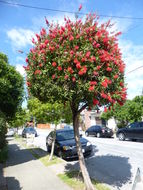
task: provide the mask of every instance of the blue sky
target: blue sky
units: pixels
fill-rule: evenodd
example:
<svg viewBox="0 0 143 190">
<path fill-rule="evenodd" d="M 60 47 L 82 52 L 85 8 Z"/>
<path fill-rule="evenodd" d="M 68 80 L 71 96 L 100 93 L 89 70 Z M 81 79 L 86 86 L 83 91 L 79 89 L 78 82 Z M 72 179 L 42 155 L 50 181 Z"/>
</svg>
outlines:
<svg viewBox="0 0 143 190">
<path fill-rule="evenodd" d="M 112 16 L 124 17 L 143 18 L 143 14 L 142 10 L 143 6 L 143 1 L 141 0 L 87 0 L 33 0 L 10 0 L 8 1 L 4 0 L 5 2 L 16 3 L 33 6 L 39 7 L 43 7 L 51 9 L 56 9 L 68 11 L 76 11 L 81 3 L 83 7 L 82 12 L 86 13 L 91 12 L 95 12 L 100 15 L 106 15 L 111 16 L 111 20 L 114 24 L 114 30 L 121 31 L 122 34 L 119 40 L 119 44 L 123 55 L 123 59 L 126 65 L 125 79 L 127 84 L 128 92 L 128 98 L 131 99 L 137 95 L 141 95 L 143 87 L 143 67 L 132 72 L 128 73 L 138 67 L 143 66 L 143 19 L 121 19 L 115 18 Z M 65 14 L 73 19 L 74 19 L 74 14 L 65 13 L 50 11 L 41 10 L 26 8 L 15 5 L 15 6 L 0 3 L 0 51 L 8 55 L 9 61 L 10 64 L 15 66 L 20 73 L 24 76 L 24 70 L 22 66 L 25 65 L 25 58 L 28 53 L 31 46 L 31 40 L 34 34 L 35 33 L 39 32 L 41 28 L 45 26 L 44 16 L 46 16 L 49 21 L 53 21 L 57 22 L 62 23 Z M 101 22 L 108 20 L 109 18 L 104 17 L 100 17 Z M 21 54 L 17 50 L 21 50 L 25 53 Z"/>
</svg>

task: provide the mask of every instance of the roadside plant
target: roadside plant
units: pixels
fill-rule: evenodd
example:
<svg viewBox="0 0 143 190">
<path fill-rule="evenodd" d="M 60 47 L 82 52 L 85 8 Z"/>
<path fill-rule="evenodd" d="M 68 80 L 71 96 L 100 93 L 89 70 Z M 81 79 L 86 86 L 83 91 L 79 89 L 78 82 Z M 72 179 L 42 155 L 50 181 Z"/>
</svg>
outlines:
<svg viewBox="0 0 143 190">
<path fill-rule="evenodd" d="M 83 21 L 77 17 L 75 21 L 71 21 L 70 18 L 65 18 L 65 24 L 61 26 L 57 24 L 50 23 L 46 20 L 47 25 L 49 28 L 48 32 L 43 27 L 40 34 L 36 34 L 37 40 L 32 39 L 34 47 L 30 51 L 26 59 L 27 65 L 25 68 L 27 73 L 27 84 L 29 93 L 44 102 L 48 102 L 49 100 L 62 102 L 66 107 L 66 103 L 69 102 L 72 113 L 74 131 L 80 166 L 86 187 L 86 189 L 90 190 L 94 189 L 89 176 L 85 163 L 79 136 L 79 114 L 85 109 L 98 108 L 102 106 L 104 107 L 105 112 L 113 106 L 117 102 L 121 105 L 123 105 L 126 99 L 126 89 L 124 86 L 124 71 L 125 65 L 122 60 L 117 38 L 120 33 L 112 34 L 108 31 L 112 26 L 109 21 L 103 24 L 99 24 L 99 18 L 94 14 L 88 14 Z"/>
</svg>

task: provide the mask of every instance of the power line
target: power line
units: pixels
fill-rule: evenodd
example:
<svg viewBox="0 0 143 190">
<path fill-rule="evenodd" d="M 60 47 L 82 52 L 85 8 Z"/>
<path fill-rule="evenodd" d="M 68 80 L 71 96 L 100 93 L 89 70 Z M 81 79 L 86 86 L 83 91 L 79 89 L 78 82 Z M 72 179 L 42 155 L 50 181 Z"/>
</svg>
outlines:
<svg viewBox="0 0 143 190">
<path fill-rule="evenodd" d="M 10 2 L 6 2 L 2 0 L 0 0 L 0 3 L 14 6 L 18 6 L 26 8 L 36 9 L 48 11 L 58 12 L 67 13 L 73 14 L 77 14 L 77 12 L 63 10 L 55 9 L 46 8 L 37 6 L 33 6 L 24 4 L 14 3 Z M 101 17 L 114 18 L 122 19 L 137 20 L 143 20 L 143 17 L 133 17 L 117 16 L 113 16 L 112 14 L 112 16 L 101 14 L 97 15 Z M 82 15 L 86 15 L 88 13 L 79 12 L 78 14 Z"/>
<path fill-rule="evenodd" d="M 143 66 L 139 66 L 141 67 L 138 67 L 126 73 L 128 74 L 137 70 L 143 67 Z"/>
</svg>

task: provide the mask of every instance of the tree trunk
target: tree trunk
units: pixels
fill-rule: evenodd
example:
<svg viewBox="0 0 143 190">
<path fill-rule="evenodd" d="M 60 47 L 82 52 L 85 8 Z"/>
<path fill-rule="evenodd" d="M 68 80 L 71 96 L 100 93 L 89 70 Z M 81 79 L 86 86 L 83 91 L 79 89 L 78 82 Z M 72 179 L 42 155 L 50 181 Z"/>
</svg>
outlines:
<svg viewBox="0 0 143 190">
<path fill-rule="evenodd" d="M 49 161 L 51 161 L 53 157 L 54 151 L 55 141 L 56 137 L 56 133 L 57 125 L 55 125 L 54 131 L 54 135 L 52 145 L 51 151 L 49 159 Z"/>
<path fill-rule="evenodd" d="M 73 121 L 74 131 L 75 139 L 77 148 L 77 152 L 78 154 L 80 167 L 84 181 L 86 188 L 86 190 L 95 190 L 95 188 L 94 188 L 92 183 L 88 172 L 86 166 L 82 150 L 82 147 L 80 142 L 79 127 L 79 115 L 77 114 L 76 113 L 73 117 Z"/>
</svg>

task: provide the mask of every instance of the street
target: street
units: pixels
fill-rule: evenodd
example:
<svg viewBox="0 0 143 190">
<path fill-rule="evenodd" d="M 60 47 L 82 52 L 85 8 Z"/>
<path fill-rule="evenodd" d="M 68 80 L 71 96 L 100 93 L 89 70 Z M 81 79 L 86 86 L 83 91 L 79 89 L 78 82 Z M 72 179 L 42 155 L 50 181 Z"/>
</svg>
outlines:
<svg viewBox="0 0 143 190">
<path fill-rule="evenodd" d="M 86 158 L 86 163 L 91 177 L 97 179 L 102 182 L 108 184 L 113 187 L 113 189 L 129 190 L 132 187 L 132 183 L 134 179 L 137 169 L 138 168 L 140 168 L 141 172 L 143 171 L 143 163 L 142 165 L 143 157 L 143 143 L 141 142 L 123 141 L 119 141 L 118 139 L 110 138 L 103 138 L 89 137 L 85 137 L 83 134 L 83 137 L 87 138 L 92 144 L 94 149 L 93 154 L 93 155 L 88 158 Z M 43 130 L 38 130 L 38 132 L 39 136 L 34 140 L 34 144 L 39 147 L 45 150 L 46 150 L 45 142 L 46 136 L 47 136 L 49 132 L 48 130 L 42 131 Z M 73 162 L 68 162 L 67 166 L 68 165 L 72 165 L 76 168 L 79 167 L 77 161 L 71 161 Z"/>
</svg>

